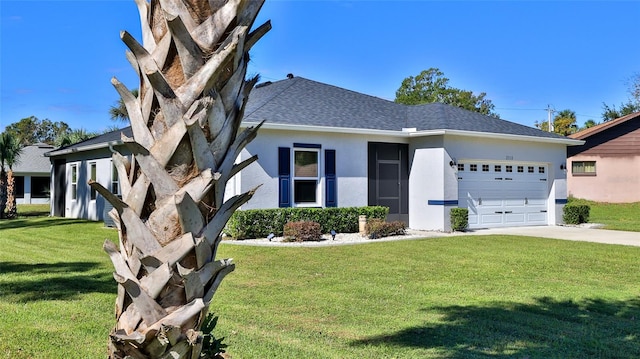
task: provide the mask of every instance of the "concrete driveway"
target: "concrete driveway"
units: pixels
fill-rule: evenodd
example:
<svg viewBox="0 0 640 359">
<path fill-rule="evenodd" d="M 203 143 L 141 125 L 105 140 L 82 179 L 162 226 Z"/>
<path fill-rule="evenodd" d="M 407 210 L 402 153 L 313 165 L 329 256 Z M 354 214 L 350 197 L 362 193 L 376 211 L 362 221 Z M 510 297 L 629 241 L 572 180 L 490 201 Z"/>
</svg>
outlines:
<svg viewBox="0 0 640 359">
<path fill-rule="evenodd" d="M 634 246 L 640 246 L 640 232 L 632 232 L 608 230 L 595 228 L 591 226 L 532 226 L 528 227 L 517 227 L 499 228 L 471 230 L 463 234 L 469 235 L 486 235 L 499 234 L 529 236 L 577 241 L 583 241 L 610 244 L 614 244 Z"/>
</svg>

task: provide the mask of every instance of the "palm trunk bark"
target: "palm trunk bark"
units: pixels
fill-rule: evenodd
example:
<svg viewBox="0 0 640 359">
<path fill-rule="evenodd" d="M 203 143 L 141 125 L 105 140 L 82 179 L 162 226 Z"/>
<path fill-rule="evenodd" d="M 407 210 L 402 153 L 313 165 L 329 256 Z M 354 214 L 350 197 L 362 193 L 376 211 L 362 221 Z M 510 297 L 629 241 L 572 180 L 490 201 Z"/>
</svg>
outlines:
<svg viewBox="0 0 640 359">
<path fill-rule="evenodd" d="M 13 176 L 13 172 L 10 168 L 7 174 L 7 187 L 6 194 L 7 192 L 6 209 L 6 218 L 13 219 L 17 218 L 17 203 L 15 193 L 15 177 Z"/>
<path fill-rule="evenodd" d="M 4 219 L 6 216 L 5 212 L 6 208 L 7 200 L 7 174 L 4 169 L 2 164 L 2 166 L 0 166 L 0 219 Z"/>
<path fill-rule="evenodd" d="M 221 239 L 221 232 L 232 213 L 253 196 L 253 191 L 224 200 L 226 181 L 256 159 L 235 163 L 240 151 L 256 136 L 259 126 L 239 131 L 246 100 L 258 77 L 245 80 L 249 50 L 270 28 L 269 22 L 250 32 L 263 0 L 140 0 L 136 0 L 142 24 L 143 46 L 125 31 L 120 34 L 129 51 L 127 57 L 140 77 L 138 98 L 115 78 L 111 81 L 125 104 L 133 132 L 133 138 L 122 138 L 132 155 L 131 159 L 117 153 L 113 155 L 123 193 L 122 201 L 96 182 L 90 184 L 114 206 L 110 214 L 118 225 L 120 246 L 106 240 L 104 247 L 114 265 L 118 291 L 116 306 L 116 325 L 109 337 L 109 358 L 201 358 L 202 334 L 200 329 L 214 294 L 223 279 L 235 266 L 231 259 L 216 259 L 217 247 Z"/>
</svg>

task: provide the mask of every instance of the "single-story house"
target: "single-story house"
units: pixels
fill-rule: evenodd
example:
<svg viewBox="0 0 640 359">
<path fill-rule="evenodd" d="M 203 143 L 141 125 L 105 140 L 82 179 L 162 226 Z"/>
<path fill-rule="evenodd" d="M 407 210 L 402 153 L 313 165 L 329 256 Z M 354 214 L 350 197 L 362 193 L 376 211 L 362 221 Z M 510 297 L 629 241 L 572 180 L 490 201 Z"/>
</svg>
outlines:
<svg viewBox="0 0 640 359">
<path fill-rule="evenodd" d="M 49 203 L 49 196 L 51 164 L 48 158 L 44 154 L 54 149 L 54 146 L 43 143 L 24 146 L 17 162 L 13 167 L 13 173 L 15 181 L 16 204 L 45 204 Z"/>
<path fill-rule="evenodd" d="M 242 151 L 239 161 L 258 154 L 260 159 L 231 180 L 227 189 L 228 196 L 241 193 L 261 185 L 257 193 L 241 209 L 289 207 L 341 207 L 379 205 L 390 207 L 389 220 L 404 220 L 411 229 L 450 231 L 449 210 L 454 207 L 468 208 L 470 228 L 536 225 L 554 225 L 561 222 L 562 208 L 567 198 L 565 172 L 560 168 L 566 164 L 567 147 L 583 142 L 526 126 L 439 103 L 409 106 L 298 77 L 290 77 L 284 80 L 260 84 L 251 92 L 242 126 L 253 126 L 266 119 L 255 140 Z M 111 151 L 123 151 L 119 132 L 108 134 L 49 153 L 53 166 L 54 215 L 99 220 L 104 218 L 105 202 L 85 184 L 91 178 L 116 191 L 118 186 L 110 160 Z M 124 129 L 125 134 L 131 136 L 130 129 Z"/>
<path fill-rule="evenodd" d="M 574 197 L 601 202 L 620 203 L 640 202 L 640 111 L 592 127 L 568 136 L 574 139 L 583 140 L 584 144 L 567 148 L 567 178 L 568 194 Z"/>
</svg>

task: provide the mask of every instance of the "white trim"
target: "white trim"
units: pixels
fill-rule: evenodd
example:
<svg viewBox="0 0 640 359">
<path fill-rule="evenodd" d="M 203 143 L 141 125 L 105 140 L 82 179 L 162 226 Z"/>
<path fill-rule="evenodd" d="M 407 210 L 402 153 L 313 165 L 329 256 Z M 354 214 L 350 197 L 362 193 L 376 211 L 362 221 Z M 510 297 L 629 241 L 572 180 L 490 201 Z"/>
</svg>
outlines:
<svg viewBox="0 0 640 359">
<path fill-rule="evenodd" d="M 273 130 L 282 130 L 312 132 L 342 133 L 349 134 L 380 135 L 384 136 L 405 138 L 450 135 L 486 138 L 495 139 L 512 140 L 547 143 L 552 143 L 570 145 L 583 145 L 585 141 L 566 138 L 552 138 L 522 135 L 482 132 L 459 130 L 452 130 L 444 129 L 417 131 L 406 131 L 366 129 L 334 127 L 329 126 L 325 127 L 306 125 L 284 124 L 271 124 L 267 122 L 263 124 L 261 128 Z M 259 123 L 251 122 L 243 122 L 242 126 L 255 126 Z"/>
</svg>

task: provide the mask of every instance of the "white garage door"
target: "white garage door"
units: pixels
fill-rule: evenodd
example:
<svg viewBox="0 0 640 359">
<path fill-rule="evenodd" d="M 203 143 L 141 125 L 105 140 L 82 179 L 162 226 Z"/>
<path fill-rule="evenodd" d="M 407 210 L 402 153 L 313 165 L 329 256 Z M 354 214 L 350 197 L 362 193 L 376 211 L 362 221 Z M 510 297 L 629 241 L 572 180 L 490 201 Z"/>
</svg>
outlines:
<svg viewBox="0 0 640 359">
<path fill-rule="evenodd" d="M 546 164 L 495 163 L 487 162 L 458 163 L 458 184 L 459 188 L 458 201 L 460 207 L 467 207 L 469 211 L 469 228 L 483 228 L 536 225 L 547 225 L 547 200 L 549 191 L 547 177 L 548 172 Z"/>
</svg>

